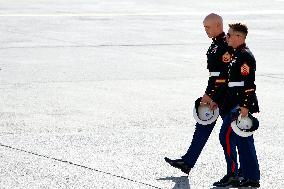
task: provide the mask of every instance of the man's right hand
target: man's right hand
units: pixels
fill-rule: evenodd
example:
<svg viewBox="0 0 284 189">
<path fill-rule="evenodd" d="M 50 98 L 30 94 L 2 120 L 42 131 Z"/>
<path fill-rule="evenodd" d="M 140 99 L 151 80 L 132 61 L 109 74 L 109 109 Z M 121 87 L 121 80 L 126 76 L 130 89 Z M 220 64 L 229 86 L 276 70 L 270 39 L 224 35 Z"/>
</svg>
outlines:
<svg viewBox="0 0 284 189">
<path fill-rule="evenodd" d="M 204 94 L 201 100 L 201 104 L 211 104 L 209 103 L 213 100 L 206 94 Z"/>
</svg>

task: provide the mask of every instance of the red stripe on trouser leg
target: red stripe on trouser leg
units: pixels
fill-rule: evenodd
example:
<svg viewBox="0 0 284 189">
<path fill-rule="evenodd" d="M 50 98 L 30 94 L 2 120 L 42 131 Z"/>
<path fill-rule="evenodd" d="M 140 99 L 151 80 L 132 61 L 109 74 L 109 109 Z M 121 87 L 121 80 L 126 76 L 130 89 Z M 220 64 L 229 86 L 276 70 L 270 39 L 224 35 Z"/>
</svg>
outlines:
<svg viewBox="0 0 284 189">
<path fill-rule="evenodd" d="M 230 135 L 232 131 L 231 125 L 228 129 L 227 133 L 226 134 L 226 148 L 228 156 L 231 157 L 231 153 L 230 142 Z M 231 166 L 232 168 L 232 172 L 235 172 L 235 164 L 233 160 L 232 161 L 232 165 Z"/>
<path fill-rule="evenodd" d="M 232 172 L 235 172 L 235 164 L 233 160 L 232 161 Z"/>
</svg>

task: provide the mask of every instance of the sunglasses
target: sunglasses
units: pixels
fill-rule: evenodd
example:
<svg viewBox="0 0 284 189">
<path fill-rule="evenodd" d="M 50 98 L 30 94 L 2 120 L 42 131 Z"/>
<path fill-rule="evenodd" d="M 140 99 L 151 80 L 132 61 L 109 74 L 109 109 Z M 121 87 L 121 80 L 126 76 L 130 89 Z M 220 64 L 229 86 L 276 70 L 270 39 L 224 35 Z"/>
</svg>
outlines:
<svg viewBox="0 0 284 189">
<path fill-rule="evenodd" d="M 227 37 L 229 38 L 233 36 L 242 36 L 238 34 L 233 34 L 227 33 Z"/>
</svg>

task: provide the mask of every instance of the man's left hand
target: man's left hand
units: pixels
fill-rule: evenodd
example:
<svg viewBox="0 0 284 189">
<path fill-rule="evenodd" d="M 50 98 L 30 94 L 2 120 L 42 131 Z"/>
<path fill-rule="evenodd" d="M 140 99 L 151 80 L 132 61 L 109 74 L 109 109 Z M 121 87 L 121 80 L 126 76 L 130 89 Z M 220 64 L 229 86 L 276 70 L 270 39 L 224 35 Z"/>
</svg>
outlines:
<svg viewBox="0 0 284 189">
<path fill-rule="evenodd" d="M 245 117 L 248 116 L 249 109 L 248 109 L 244 107 L 240 107 L 240 109 L 241 117 Z"/>
</svg>

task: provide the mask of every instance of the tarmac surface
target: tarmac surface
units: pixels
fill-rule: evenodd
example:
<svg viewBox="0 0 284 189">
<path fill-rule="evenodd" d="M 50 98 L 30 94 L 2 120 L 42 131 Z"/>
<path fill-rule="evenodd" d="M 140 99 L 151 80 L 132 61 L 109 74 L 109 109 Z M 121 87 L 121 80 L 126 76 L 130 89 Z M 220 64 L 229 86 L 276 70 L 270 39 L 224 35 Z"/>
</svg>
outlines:
<svg viewBox="0 0 284 189">
<path fill-rule="evenodd" d="M 8 2 L 0 1 L 0 160 L 0 189 L 49 188 L 98 188 L 137 189 L 152 188 L 175 189 L 204 189 L 213 188 L 212 184 L 225 175 L 225 160 L 218 138 L 220 120 L 213 131 L 195 167 L 188 177 L 181 172 L 167 165 L 163 160 L 165 156 L 177 158 L 184 154 L 190 144 L 194 130 L 195 121 L 192 116 L 193 101 L 203 94 L 207 83 L 206 52 L 211 42 L 205 34 L 202 23 L 204 17 L 212 11 L 223 16 L 225 32 L 229 23 L 239 21 L 247 23 L 249 30 L 247 44 L 255 55 L 257 62 L 256 84 L 261 112 L 258 116 L 261 124 L 259 129 L 254 135 L 261 173 L 261 189 L 282 189 L 284 182 L 284 126 L 284 93 L 284 53 L 284 0 L 258 1 L 201 1 L 191 2 L 183 0 L 176 2 L 168 0 L 145 1 L 131 0 L 118 1 L 40 0 L 14 0 Z"/>
</svg>

